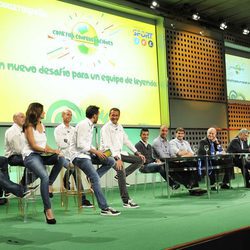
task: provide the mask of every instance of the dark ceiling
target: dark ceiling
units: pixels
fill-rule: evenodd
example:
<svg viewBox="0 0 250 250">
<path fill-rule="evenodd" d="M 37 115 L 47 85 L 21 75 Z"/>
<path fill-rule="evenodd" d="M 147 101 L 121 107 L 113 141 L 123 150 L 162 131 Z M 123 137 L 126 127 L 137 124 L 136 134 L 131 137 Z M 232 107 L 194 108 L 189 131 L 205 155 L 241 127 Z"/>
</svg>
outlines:
<svg viewBox="0 0 250 250">
<path fill-rule="evenodd" d="M 228 23 L 228 31 L 232 31 L 234 32 L 241 33 L 243 25 L 250 28 L 250 0 L 191 0 L 158 0 L 160 5 L 158 9 L 159 10 L 155 10 L 157 13 L 166 17 L 172 17 L 174 16 L 192 20 L 191 19 L 192 13 L 197 12 L 199 13 L 201 17 L 199 21 L 201 24 L 213 27 L 218 28 L 221 21 L 224 20 Z M 150 0 L 125 0 L 125 2 L 135 3 L 145 8 L 149 8 L 152 1 Z"/>
</svg>

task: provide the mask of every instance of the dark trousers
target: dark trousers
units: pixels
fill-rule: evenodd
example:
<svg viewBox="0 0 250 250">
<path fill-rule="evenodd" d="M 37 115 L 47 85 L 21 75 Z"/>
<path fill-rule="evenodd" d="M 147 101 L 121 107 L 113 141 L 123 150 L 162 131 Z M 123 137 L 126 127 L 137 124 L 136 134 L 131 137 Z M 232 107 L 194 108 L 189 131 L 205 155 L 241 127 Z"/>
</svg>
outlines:
<svg viewBox="0 0 250 250">
<path fill-rule="evenodd" d="M 5 190 L 5 192 L 10 192 L 14 194 L 19 197 L 22 197 L 23 193 L 23 187 L 11 181 L 10 181 L 8 173 L 8 159 L 0 156 L 0 197 L 4 196 L 3 195 L 3 190 Z"/>
<path fill-rule="evenodd" d="M 127 163 L 131 163 L 125 170 L 126 176 L 128 176 L 133 173 L 136 169 L 138 169 L 143 165 L 143 161 L 142 160 L 139 156 L 133 155 L 122 155 L 121 153 L 121 159 L 122 161 Z"/>
<path fill-rule="evenodd" d="M 250 177 L 249 173 L 250 167 L 250 162 L 246 162 L 245 167 L 244 165 L 244 170 L 243 167 L 241 159 L 234 159 L 234 165 L 240 168 L 243 176 L 245 178 L 245 182 L 247 187 L 250 187 Z"/>
<path fill-rule="evenodd" d="M 189 169 L 193 168 L 197 168 L 197 163 L 195 162 L 189 161 L 191 162 L 170 162 L 170 169 L 172 170 L 171 175 L 174 180 L 180 183 L 189 189 L 194 187 L 198 187 L 199 186 L 198 181 L 199 180 L 198 171 L 191 170 L 183 171 L 176 171 L 173 169 L 178 168 L 184 169 L 185 168 Z"/>
<path fill-rule="evenodd" d="M 124 168 L 121 170 L 116 170 L 116 166 L 114 163 L 113 168 L 116 171 L 118 179 L 118 184 L 121 200 L 122 198 L 123 203 L 127 203 L 130 198 L 128 192 L 126 184 L 126 174 Z M 101 163 L 100 159 L 97 157 L 93 157 L 92 155 L 91 159 L 93 163 L 93 164 L 100 165 Z M 101 179 L 101 176 L 102 178 L 103 174 L 99 174 L 101 173 L 97 170 L 98 173 Z"/>
<path fill-rule="evenodd" d="M 165 169 L 165 165 L 164 163 L 160 164 L 159 164 L 155 162 L 151 162 L 153 163 L 149 163 L 144 165 L 140 168 L 140 172 L 145 173 L 145 174 L 148 173 L 158 173 L 156 172 L 160 173 L 160 174 L 165 181 L 167 181 L 167 178 Z M 175 184 L 175 180 L 174 182 L 172 175 L 169 175 L 169 185 L 172 186 Z"/>
<path fill-rule="evenodd" d="M 24 167 L 24 172 L 23 173 L 22 179 L 20 180 L 20 184 L 24 186 L 27 185 L 31 184 L 33 181 L 37 179 L 37 178 L 35 175 L 34 177 L 31 171 L 30 171 L 25 167 L 24 166 L 24 164 L 23 160 L 22 155 L 13 155 L 8 158 L 8 162 L 10 166 L 18 166 L 23 167 Z M 26 178 L 26 174 L 27 176 L 27 181 Z"/>
<path fill-rule="evenodd" d="M 222 170 L 224 174 L 223 178 L 222 183 L 225 184 L 229 183 L 233 176 L 233 166 L 231 160 L 211 160 L 208 167 L 213 166 L 221 166 L 225 165 L 229 168 L 225 168 Z M 211 170 L 210 173 L 209 177 L 210 179 L 210 185 L 214 185 L 216 181 L 216 175 L 218 174 L 218 170 Z M 231 168 L 229 167 L 232 166 Z"/>
</svg>

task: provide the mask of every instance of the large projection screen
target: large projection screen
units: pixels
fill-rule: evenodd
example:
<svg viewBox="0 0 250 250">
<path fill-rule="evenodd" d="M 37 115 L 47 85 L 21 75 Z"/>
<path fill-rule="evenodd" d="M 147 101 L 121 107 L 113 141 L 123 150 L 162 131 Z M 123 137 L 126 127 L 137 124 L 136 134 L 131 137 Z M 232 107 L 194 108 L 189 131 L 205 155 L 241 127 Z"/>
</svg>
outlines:
<svg viewBox="0 0 250 250">
<path fill-rule="evenodd" d="M 57 123 L 61 121 L 61 111 L 67 107 L 73 110 L 73 122 L 77 122 L 85 117 L 85 110 L 88 105 L 99 105 L 101 112 L 99 122 L 103 123 L 107 121 L 109 108 L 116 107 L 121 109 L 121 118 L 120 122 L 126 125 L 161 125 L 158 73 L 156 27 L 152 20 L 147 22 L 121 14 L 112 14 L 104 9 L 98 10 L 54 0 L 0 0 L 1 33 L 0 31 L 0 123 L 8 123 L 12 121 L 12 115 L 19 111 L 25 112 L 29 103 L 38 101 L 44 105 L 46 113 L 45 123 Z"/>
<path fill-rule="evenodd" d="M 227 88 L 227 92 L 228 100 L 250 101 L 250 59 L 245 57 L 233 55 L 231 54 L 227 54 L 225 55 L 226 63 L 226 68 Z"/>
</svg>

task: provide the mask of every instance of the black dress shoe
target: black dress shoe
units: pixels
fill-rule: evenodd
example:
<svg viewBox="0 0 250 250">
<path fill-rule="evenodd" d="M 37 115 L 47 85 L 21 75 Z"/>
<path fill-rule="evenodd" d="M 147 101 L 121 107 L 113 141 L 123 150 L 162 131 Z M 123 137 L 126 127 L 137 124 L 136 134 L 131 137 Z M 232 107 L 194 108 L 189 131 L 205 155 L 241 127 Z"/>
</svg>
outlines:
<svg viewBox="0 0 250 250">
<path fill-rule="evenodd" d="M 180 188 L 180 184 L 176 183 L 175 183 L 171 186 L 172 190 L 178 190 L 176 189 Z"/>
<path fill-rule="evenodd" d="M 5 198 L 0 198 L 0 205 L 5 205 L 7 203 L 7 199 Z"/>
<path fill-rule="evenodd" d="M 46 214 L 46 210 L 44 210 L 44 214 L 46 219 L 47 224 L 56 224 L 56 222 L 55 218 L 51 219 L 48 219 Z"/>
<path fill-rule="evenodd" d="M 200 196 L 203 195 L 199 193 L 194 190 L 189 190 L 189 194 L 192 196 Z"/>
<path fill-rule="evenodd" d="M 220 185 L 221 189 L 232 189 L 230 186 L 225 183 L 223 183 Z"/>
</svg>

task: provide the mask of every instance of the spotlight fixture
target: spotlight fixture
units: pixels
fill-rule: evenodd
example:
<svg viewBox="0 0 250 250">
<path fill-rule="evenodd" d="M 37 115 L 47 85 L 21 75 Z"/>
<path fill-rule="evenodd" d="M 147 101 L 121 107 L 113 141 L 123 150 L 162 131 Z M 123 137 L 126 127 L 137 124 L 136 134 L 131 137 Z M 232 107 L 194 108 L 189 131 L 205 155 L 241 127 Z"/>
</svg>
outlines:
<svg viewBox="0 0 250 250">
<path fill-rule="evenodd" d="M 220 25 L 220 29 L 223 30 L 227 29 L 227 25 L 226 22 L 222 22 Z"/>
<path fill-rule="evenodd" d="M 200 19 L 200 16 L 198 12 L 193 14 L 192 15 L 192 19 L 197 21 L 198 20 Z"/>
<path fill-rule="evenodd" d="M 153 0 L 151 3 L 150 8 L 154 9 L 159 8 L 160 5 L 159 4 L 157 1 Z"/>
<path fill-rule="evenodd" d="M 243 28 L 242 33 L 244 35 L 248 35 L 250 32 L 250 30 L 247 28 Z"/>
</svg>

